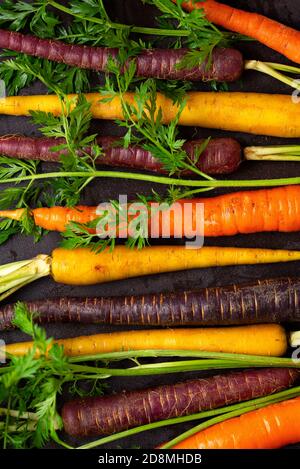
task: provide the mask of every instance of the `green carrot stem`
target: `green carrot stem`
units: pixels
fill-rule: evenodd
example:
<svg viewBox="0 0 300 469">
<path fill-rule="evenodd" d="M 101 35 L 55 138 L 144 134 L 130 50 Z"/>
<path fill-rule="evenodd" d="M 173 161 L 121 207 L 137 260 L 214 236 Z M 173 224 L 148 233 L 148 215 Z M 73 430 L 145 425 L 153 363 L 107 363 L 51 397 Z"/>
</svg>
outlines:
<svg viewBox="0 0 300 469">
<path fill-rule="evenodd" d="M 105 178 L 124 179 L 135 180 L 170 186 L 170 185 L 186 187 L 224 188 L 229 187 L 271 187 L 295 184 L 300 184 L 300 177 L 271 179 L 237 180 L 200 180 L 180 179 L 168 177 L 126 172 L 112 171 L 103 171 L 93 170 L 95 171 L 69 172 L 54 172 L 30 175 L 26 176 L 10 178 L 1 180 L 0 184 L 9 184 L 35 180 L 35 181 L 53 178 L 74 178 L 78 177 L 83 178 Z"/>
<path fill-rule="evenodd" d="M 4 430 L 7 432 L 22 432 L 27 431 L 31 432 L 35 431 L 37 422 L 35 421 L 29 421 L 31 422 L 26 422 L 19 425 L 10 425 L 6 426 L 5 423 L 6 422 L 0 422 L 0 430 Z"/>
<path fill-rule="evenodd" d="M 90 367 L 86 365 L 82 365 L 70 364 L 70 370 L 74 373 L 81 373 L 80 377 L 85 379 L 94 377 L 93 379 L 103 376 L 140 376 L 166 374 L 193 371 L 221 369 L 258 367 L 271 367 L 294 368 L 300 368 L 300 361 L 291 359 L 284 361 L 275 360 L 257 361 L 234 360 L 218 359 L 202 359 L 200 360 L 188 360 L 142 365 L 126 368 L 120 368 Z"/>
<path fill-rule="evenodd" d="M 300 145 L 295 145 L 291 146 L 287 145 L 285 146 L 272 146 L 268 147 L 260 146 L 246 147 L 244 150 L 244 156 L 246 160 L 259 161 L 300 161 Z"/>
<path fill-rule="evenodd" d="M 125 351 L 91 355 L 74 357 L 69 358 L 69 363 L 76 363 L 92 361 L 118 361 L 128 359 L 147 358 L 169 357 L 204 358 L 243 362 L 248 363 L 260 364 L 267 367 L 272 366 L 282 366 L 293 367 L 293 365 L 297 367 L 300 366 L 300 359 L 298 364 L 291 359 L 287 358 L 268 357 L 252 355 L 217 352 L 212 352 L 188 350 L 136 350 L 132 351 Z"/>
<path fill-rule="evenodd" d="M 283 71 L 288 72 L 286 73 L 300 74 L 300 67 L 292 66 L 278 63 L 268 62 L 263 62 L 267 65 L 272 68 L 276 70 Z"/>
<path fill-rule="evenodd" d="M 296 80 L 277 71 L 274 66 L 267 63 L 255 60 L 245 61 L 245 70 L 254 70 L 263 73 L 272 77 L 279 81 L 280 81 L 297 90 L 300 90 L 300 81 Z M 288 66 L 284 69 L 287 71 Z M 281 70 L 284 70 L 282 67 Z"/>
<path fill-rule="evenodd" d="M 176 37 L 186 37 L 190 36 L 191 32 L 187 30 L 171 29 L 162 29 L 158 28 L 144 27 L 132 26 L 113 22 L 107 19 L 105 20 L 95 17 L 88 17 L 88 18 L 76 13 L 70 9 L 63 5 L 53 0 L 49 0 L 48 4 L 57 9 L 67 14 L 82 20 L 82 21 L 86 21 L 91 22 L 102 25 L 107 25 L 113 29 L 122 30 L 127 30 L 133 33 L 154 35 Z"/>
<path fill-rule="evenodd" d="M 206 352 L 183 350 L 170 351 L 166 350 L 147 350 L 143 351 L 127 351 L 76 357 L 72 357 L 68 358 L 72 372 L 79 379 L 105 379 L 111 376 L 125 376 L 152 375 L 165 373 L 184 372 L 191 369 L 197 371 L 205 369 L 247 368 L 252 367 L 267 367 L 300 368 L 300 360 L 285 358 L 268 357 L 239 354 L 231 354 L 219 352 Z M 201 358 L 196 360 L 159 363 L 151 365 L 141 365 L 134 367 L 118 369 L 112 369 L 105 367 L 98 367 L 78 364 L 82 362 L 99 361 L 113 362 L 128 359 L 137 359 L 142 357 L 146 358 L 171 357 Z M 10 365 L 0 368 L 0 375 L 10 370 Z"/>
<path fill-rule="evenodd" d="M 8 415 L 14 418 L 25 420 L 31 420 L 38 421 L 38 417 L 37 414 L 30 412 L 22 412 L 5 408 L 0 408 L 0 416 L 3 415 Z"/>
<path fill-rule="evenodd" d="M 11 263 L 0 267 L 0 301 L 1 301 L 22 287 L 38 279 L 49 275 L 51 268 L 51 257 L 46 255 L 40 255 L 33 259 L 19 262 Z"/>
</svg>

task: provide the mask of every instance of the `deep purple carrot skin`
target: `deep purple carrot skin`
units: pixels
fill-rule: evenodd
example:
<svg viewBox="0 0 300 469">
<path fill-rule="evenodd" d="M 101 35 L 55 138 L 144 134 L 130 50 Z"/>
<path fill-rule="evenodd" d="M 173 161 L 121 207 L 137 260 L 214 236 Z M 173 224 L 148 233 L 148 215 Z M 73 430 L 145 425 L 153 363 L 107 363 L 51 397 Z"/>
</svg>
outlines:
<svg viewBox="0 0 300 469">
<path fill-rule="evenodd" d="M 111 434 L 134 427 L 157 421 L 191 414 L 213 409 L 275 393 L 292 386 L 299 377 L 299 370 L 273 368 L 275 369 L 264 369 L 250 370 L 215 376 L 203 379 L 198 379 L 172 385 L 166 385 L 140 391 L 126 392 L 110 396 L 83 398 L 68 402 L 62 407 L 62 416 L 65 431 L 70 435 L 78 437 Z"/>
<path fill-rule="evenodd" d="M 37 321 L 41 323 L 64 322 L 90 323 L 120 325 L 185 326 L 240 325 L 247 324 L 300 322 L 300 278 L 284 278 L 280 279 L 258 281 L 249 285 L 218 287 L 200 289 L 196 291 L 134 296 L 88 298 L 56 298 L 25 302 L 31 312 L 37 313 Z M 11 329 L 14 312 L 14 305 L 10 304 L 0 307 L 0 330 Z"/>
<path fill-rule="evenodd" d="M 149 77 L 167 79 L 190 80 L 194 81 L 203 80 L 214 80 L 224 82 L 232 82 L 238 80 L 243 72 L 244 66 L 242 54 L 238 51 L 234 49 L 215 48 L 213 52 L 210 66 L 205 62 L 198 66 L 190 69 L 181 69 L 176 66 L 188 53 L 188 49 L 177 49 L 173 50 L 157 49 L 147 50 L 138 55 L 135 59 L 136 65 L 136 76 L 147 78 Z M 67 44 L 60 41 L 43 39 L 34 36 L 26 35 L 16 32 L 0 30 L 0 48 L 12 50 L 34 56 L 48 59 L 54 61 L 64 63 L 71 66 L 98 71 L 105 71 L 109 57 L 117 57 L 118 50 L 114 48 L 106 48 Z"/>
<path fill-rule="evenodd" d="M 97 162 L 102 165 L 118 167 L 123 167 L 154 172 L 163 174 L 167 174 L 161 163 L 153 157 L 151 153 L 139 146 L 130 146 L 127 148 L 118 145 L 119 139 L 116 137 L 98 137 L 97 142 L 103 149 L 104 155 L 99 158 Z M 36 138 L 14 135 L 9 135 L 0 137 L 0 155 L 5 155 L 11 157 L 22 159 L 32 159 L 51 162 L 58 162 L 63 151 L 52 151 L 51 149 L 56 146 L 64 143 L 64 139 L 54 139 L 45 137 L 41 138 Z M 240 144 L 235 140 L 231 138 L 222 138 L 218 139 L 211 139 L 196 164 L 197 168 L 206 173 L 214 175 L 231 173 L 237 170 L 242 160 L 242 152 Z M 184 148 L 191 160 L 195 160 L 197 154 L 196 150 L 203 143 L 203 139 L 185 142 Z M 184 174 L 190 174 L 187 170 Z M 86 152 L 90 152 L 89 148 Z"/>
</svg>

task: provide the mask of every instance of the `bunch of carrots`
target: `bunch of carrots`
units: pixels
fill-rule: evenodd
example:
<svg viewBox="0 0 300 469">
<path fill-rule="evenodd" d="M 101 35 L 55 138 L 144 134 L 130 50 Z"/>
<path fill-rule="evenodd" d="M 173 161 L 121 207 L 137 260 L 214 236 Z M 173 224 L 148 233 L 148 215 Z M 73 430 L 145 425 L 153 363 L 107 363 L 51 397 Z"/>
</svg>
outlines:
<svg viewBox="0 0 300 469">
<path fill-rule="evenodd" d="M 149 356 L 170 356 L 199 357 L 194 361 L 167 363 L 154 367 L 143 365 L 123 370 L 130 375 L 164 373 L 189 370 L 228 368 L 255 368 L 148 389 L 101 397 L 97 396 L 73 400 L 64 404 L 59 421 L 52 421 L 53 428 L 76 437 L 113 435 L 119 432 L 125 436 L 161 426 L 212 417 L 160 447 L 178 449 L 277 448 L 300 441 L 300 387 L 295 386 L 299 380 L 299 362 L 284 358 L 290 346 L 294 348 L 300 344 L 300 332 L 287 330 L 281 323 L 300 323 L 300 278 L 276 278 L 240 285 L 235 284 L 173 293 L 119 297 L 59 298 L 25 302 L 29 320 L 37 323 L 66 322 L 169 327 L 97 334 L 49 341 L 42 351 L 34 341 L 8 344 L 5 351 L 13 366 L 18 357 L 28 356 L 32 360 L 53 359 L 53 347 L 63 347 L 65 363 L 73 373 L 82 372 L 89 378 L 95 373 L 101 377 L 122 376 L 119 369 L 82 367 L 76 362 Z M 300 261 L 300 251 L 250 248 L 204 247 L 189 250 L 182 246 L 162 246 L 146 247 L 138 251 L 121 246 L 99 252 L 87 247 L 72 249 L 57 248 L 52 253 L 0 266 L 0 300 L 4 300 L 19 289 L 41 278 L 50 276 L 55 282 L 78 286 L 110 282 L 134 277 L 202 268 Z M 284 187 L 242 191 L 216 196 L 180 200 L 158 214 L 155 229 L 151 211 L 154 201 L 147 205 L 149 237 L 162 237 L 167 230 L 171 238 L 199 236 L 216 237 L 263 232 L 300 232 L 300 186 L 286 183 Z M 289 96 L 252 93 L 217 92 L 188 92 L 183 107 L 161 93 L 156 95 L 156 109 L 163 125 L 176 120 L 179 125 L 196 126 L 288 138 L 300 138 L 300 110 Z M 145 78 L 232 81 L 239 79 L 243 70 L 252 68 L 235 49 L 216 48 L 209 59 L 191 69 L 177 66 L 189 52 L 181 49 L 171 51 L 150 50 L 139 53 L 135 59 L 135 76 Z M 201 8 L 209 21 L 230 30 L 256 39 L 300 65 L 300 32 L 257 14 L 244 12 L 215 1 L 184 2 L 180 5 L 187 11 Z M 118 56 L 115 49 L 66 44 L 61 41 L 51 41 L 12 31 L 0 30 L 0 46 L 17 52 L 97 71 L 105 71 L 111 57 Z M 80 205 L 72 207 L 60 206 L 0 210 L 0 218 L 20 222 L 28 215 L 36 226 L 49 231 L 65 232 L 70 226 L 80 226 L 96 237 L 96 229 L 90 227 L 102 216 L 97 207 Z M 237 170 L 242 161 L 242 148 L 235 139 L 210 139 L 200 157 L 196 155 L 204 140 L 186 141 L 183 148 L 190 162 L 194 161 L 200 173 L 225 175 Z M 105 154 L 95 160 L 96 164 L 143 169 L 163 174 L 167 171 L 150 149 L 137 145 L 123 145 L 119 138 L 98 136 L 96 141 Z M 62 139 L 14 136 L 0 136 L 0 153 L 8 158 L 57 162 L 66 156 L 61 148 L 66 142 Z M 56 95 L 40 96 L 12 96 L 0 100 L 0 114 L 28 117 L 32 111 L 43 111 L 57 116 L 63 113 L 61 97 Z M 127 91 L 121 96 L 99 97 L 98 93 L 85 94 L 95 119 L 125 120 L 123 107 L 135 105 L 135 93 Z M 15 328 L 15 304 L 0 306 L 0 331 Z M 38 418 L 33 412 L 16 411 L 7 408 L 7 418 L 27 421 L 26 430 L 36 431 Z M 257 154 L 266 152 L 269 159 L 276 159 L 285 149 L 245 149 L 245 159 L 258 159 Z M 276 64 L 264 64 L 263 71 L 289 84 Z M 203 225 L 197 232 L 199 214 L 196 207 L 203 205 Z M 85 447 L 89 448 L 112 440 L 104 438 Z M 131 214 L 125 221 L 129 224 L 136 216 Z M 92 146 L 84 150 L 92 156 Z"/>
</svg>

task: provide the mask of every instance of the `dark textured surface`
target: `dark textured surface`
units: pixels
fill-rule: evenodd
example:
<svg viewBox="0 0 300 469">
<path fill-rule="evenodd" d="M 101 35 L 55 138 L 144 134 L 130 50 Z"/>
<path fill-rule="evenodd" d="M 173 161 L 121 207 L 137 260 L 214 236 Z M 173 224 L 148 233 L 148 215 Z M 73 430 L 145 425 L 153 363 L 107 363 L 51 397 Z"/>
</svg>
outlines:
<svg viewBox="0 0 300 469">
<path fill-rule="evenodd" d="M 15 294 L 12 300 L 31 299 L 60 296 L 64 295 L 73 296 L 127 295 L 160 292 L 170 292 L 181 289 L 191 289 L 199 287 L 222 285 L 272 277 L 300 275 L 300 262 L 288 264 L 213 268 L 168 274 L 136 279 L 98 286 L 79 288 L 55 284 L 51 279 L 43 279 Z M 224 3 L 252 11 L 256 11 L 294 27 L 300 30 L 300 2 L 293 0 L 231 0 Z M 299 232 L 285 235 L 273 233 L 244 236 L 214 240 L 206 239 L 206 245 L 234 246 L 300 249 Z M 127 194 L 132 197 L 138 192 L 150 194 L 152 188 L 161 192 L 161 188 L 144 183 L 106 180 L 99 180 L 87 189 L 82 202 L 94 205 L 107 198 L 115 198 L 120 194 Z M 17 236 L 0 249 L 0 264 L 31 257 L 39 253 L 50 253 L 59 241 L 59 235 L 52 233 L 35 246 L 30 238 Z M 246 179 L 283 177 L 300 175 L 300 165 L 293 163 L 249 163 L 244 164 L 232 178 Z M 144 7 L 139 0 L 111 0 L 107 2 L 112 16 L 125 22 L 151 26 L 153 22 L 152 9 Z M 266 76 L 253 72 L 246 72 L 241 82 L 230 86 L 230 90 L 236 90 L 291 94 L 291 89 Z M 144 448 L 150 448 L 183 431 L 192 425 L 183 425 L 145 434 L 115 443 L 111 447 L 131 447 L 137 445 Z M 199 138 L 209 136 L 234 136 L 244 145 L 276 144 L 285 143 L 282 139 L 225 132 L 186 128 L 180 134 L 186 138 Z M 145 377 L 137 379 L 114 379 L 109 382 L 108 393 L 125 389 L 140 389 L 146 386 L 161 384 L 165 382 L 175 382 L 184 376 L 169 376 Z M 48 333 L 57 337 L 73 336 L 115 329 L 107 326 L 69 324 L 47 326 Z M 28 118 L 0 116 L 0 134 L 23 133 L 27 135 L 38 135 Z M 255 43 L 243 43 L 239 48 L 248 59 L 257 59 L 287 63 L 286 59 L 263 46 Z M 94 129 L 104 134 L 120 135 L 120 130 L 108 122 L 94 122 Z M 19 332 L 9 332 L 0 336 L 10 342 L 26 339 Z M 37 84 L 25 93 L 41 93 L 44 89 Z M 198 373 L 187 373 L 184 377 L 189 378 L 202 375 Z M 199 89 L 208 90 L 210 85 L 199 85 Z M 44 168 L 49 170 L 52 166 L 45 163 Z"/>
</svg>

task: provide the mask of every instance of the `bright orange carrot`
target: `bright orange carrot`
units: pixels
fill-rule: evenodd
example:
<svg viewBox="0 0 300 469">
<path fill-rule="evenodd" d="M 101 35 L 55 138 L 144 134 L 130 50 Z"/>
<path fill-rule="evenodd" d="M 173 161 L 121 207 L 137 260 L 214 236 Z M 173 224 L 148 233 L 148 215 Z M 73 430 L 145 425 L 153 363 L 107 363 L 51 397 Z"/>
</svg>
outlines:
<svg viewBox="0 0 300 469">
<path fill-rule="evenodd" d="M 297 398 L 275 404 L 244 414 L 239 417 L 227 420 L 223 422 L 210 427 L 205 430 L 194 435 L 179 443 L 172 448 L 177 449 L 276 449 L 291 444 L 296 443 L 300 441 L 300 398 Z"/>
<path fill-rule="evenodd" d="M 292 28 L 259 14 L 248 12 L 211 0 L 199 2 L 186 1 L 182 4 L 189 12 L 196 8 L 204 10 L 208 20 L 218 25 L 235 32 L 240 33 L 253 38 L 282 54 L 296 63 L 300 63 L 300 32 Z"/>
<path fill-rule="evenodd" d="M 202 215 L 197 213 L 197 207 L 199 203 L 204 203 L 204 236 L 226 236 L 247 233 L 279 231 L 280 232 L 291 232 L 300 230 L 300 186 L 287 186 L 282 188 L 266 189 L 251 191 L 243 191 L 210 198 L 187 200 L 182 200 L 173 205 L 170 210 L 162 210 L 157 221 L 157 229 L 160 236 L 170 228 L 170 236 L 192 236 L 192 230 L 195 230 L 197 218 Z M 51 231 L 64 231 L 67 225 L 72 221 L 85 224 L 97 218 L 96 207 L 79 206 L 74 208 L 55 207 L 47 208 L 38 208 L 31 211 L 36 225 Z M 11 211 L 0 211 L 0 216 L 18 220 L 23 216 L 23 208 Z M 184 210 L 188 205 L 192 205 L 192 210 L 188 212 Z M 157 216 L 154 209 L 152 220 Z M 170 218 L 166 217 L 167 213 L 171 214 Z M 149 225 L 150 235 L 151 230 Z"/>
</svg>

